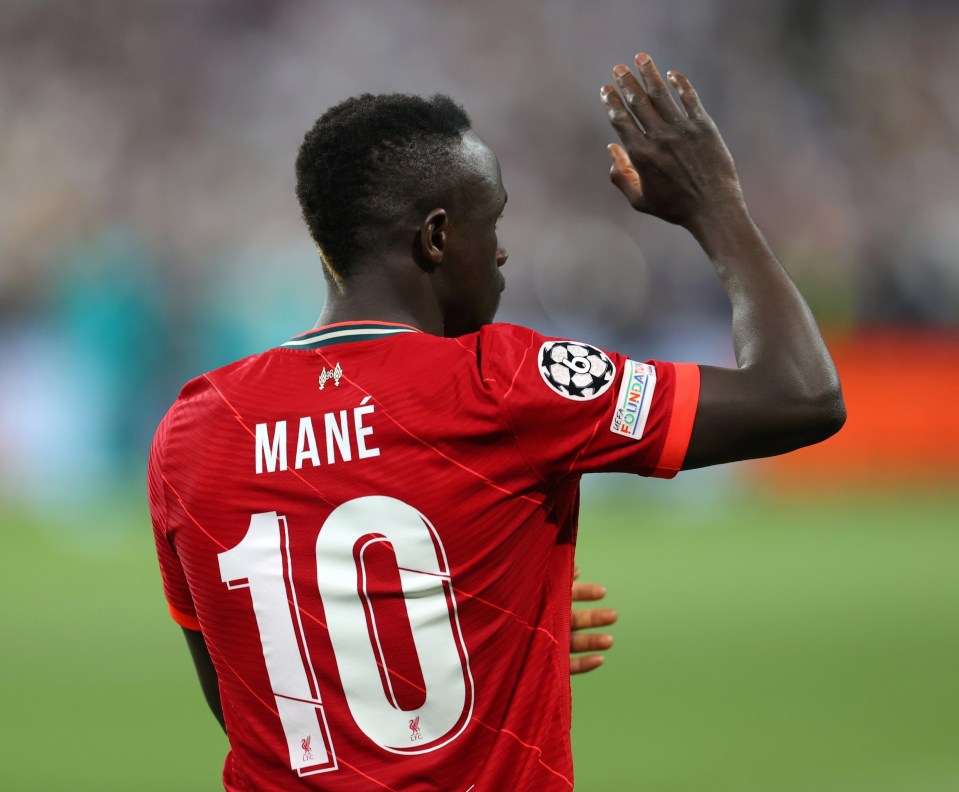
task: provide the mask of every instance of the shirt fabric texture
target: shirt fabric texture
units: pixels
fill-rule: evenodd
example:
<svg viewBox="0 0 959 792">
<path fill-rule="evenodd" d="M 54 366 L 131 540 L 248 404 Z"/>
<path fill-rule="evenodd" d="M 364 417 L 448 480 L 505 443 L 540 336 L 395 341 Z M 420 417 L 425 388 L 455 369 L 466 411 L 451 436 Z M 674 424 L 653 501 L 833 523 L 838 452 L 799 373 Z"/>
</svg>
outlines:
<svg viewBox="0 0 959 792">
<path fill-rule="evenodd" d="M 186 385 L 158 428 L 149 460 L 150 506 L 164 590 L 173 619 L 188 629 L 201 629 L 217 671 L 230 745 L 222 779 L 227 790 L 571 790 L 569 659 L 570 599 L 581 475 L 612 470 L 669 478 L 681 469 L 698 403 L 699 369 L 693 364 L 634 363 L 623 356 L 507 324 L 490 324 L 474 334 L 448 339 L 380 321 L 320 327 L 281 346 L 200 376 Z M 577 373 L 594 385 L 583 390 L 570 381 Z M 627 404 L 642 427 L 617 413 Z"/>
</svg>

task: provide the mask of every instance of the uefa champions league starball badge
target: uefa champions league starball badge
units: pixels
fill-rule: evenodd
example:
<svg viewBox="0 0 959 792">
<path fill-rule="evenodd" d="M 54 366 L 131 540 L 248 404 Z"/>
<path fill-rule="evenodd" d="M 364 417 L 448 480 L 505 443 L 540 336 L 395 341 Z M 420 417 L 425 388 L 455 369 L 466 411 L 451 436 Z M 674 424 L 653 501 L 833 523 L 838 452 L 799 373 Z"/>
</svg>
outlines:
<svg viewBox="0 0 959 792">
<path fill-rule="evenodd" d="M 615 367 L 611 359 L 602 350 L 587 344 L 571 341 L 551 341 L 543 344 L 539 353 L 539 371 L 546 384 L 559 395 L 572 400 L 584 401 L 596 398 L 609 389 L 614 380 Z"/>
</svg>

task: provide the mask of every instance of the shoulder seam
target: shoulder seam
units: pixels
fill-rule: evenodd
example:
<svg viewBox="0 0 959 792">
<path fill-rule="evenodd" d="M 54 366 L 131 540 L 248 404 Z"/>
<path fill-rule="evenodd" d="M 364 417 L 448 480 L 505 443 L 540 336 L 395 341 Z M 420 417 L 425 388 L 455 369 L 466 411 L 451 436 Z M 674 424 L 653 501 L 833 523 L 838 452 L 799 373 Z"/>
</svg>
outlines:
<svg viewBox="0 0 959 792">
<path fill-rule="evenodd" d="M 509 410 L 506 403 L 505 393 L 503 399 L 497 399 L 498 406 L 505 419 L 510 438 L 519 456 L 530 471 L 540 483 L 547 484 L 547 479 L 534 466 L 523 450 L 519 442 Z M 528 328 L 522 328 L 531 334 L 529 339 L 530 345 L 527 350 L 531 349 L 535 342 L 535 332 Z M 520 326 L 514 325 L 506 325 L 513 328 L 517 328 Z M 512 383 L 509 389 L 512 390 Z"/>
</svg>

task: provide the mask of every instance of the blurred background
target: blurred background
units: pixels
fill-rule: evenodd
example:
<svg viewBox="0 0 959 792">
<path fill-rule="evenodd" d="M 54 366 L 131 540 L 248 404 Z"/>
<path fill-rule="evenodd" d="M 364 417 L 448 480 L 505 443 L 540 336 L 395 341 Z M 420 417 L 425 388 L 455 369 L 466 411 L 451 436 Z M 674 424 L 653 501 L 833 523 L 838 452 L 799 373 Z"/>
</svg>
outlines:
<svg viewBox="0 0 959 792">
<path fill-rule="evenodd" d="M 166 617 L 145 505 L 145 460 L 154 427 L 187 379 L 311 328 L 323 303 L 324 279 L 293 194 L 293 160 L 304 131 L 331 104 L 358 92 L 448 93 L 462 103 L 501 161 L 510 201 L 500 234 L 510 254 L 501 319 L 645 357 L 733 365 L 728 304 L 705 258 L 685 232 L 633 212 L 609 183 L 606 143 L 613 139 L 598 98 L 611 67 L 642 49 L 691 77 L 735 156 L 752 212 L 820 318 L 843 379 L 850 421 L 836 439 L 786 458 L 682 475 L 673 482 L 586 480 L 579 557 L 586 578 L 604 581 L 621 616 L 616 648 L 601 671 L 573 682 L 577 790 L 959 790 L 959 485 L 959 424 L 953 404 L 959 377 L 959 8 L 944 0 L 726 0 L 513 2 L 206 0 L 201 2 L 5 0 L 0 11 L 0 492 L 0 601 L 4 640 L 0 784 L 5 789 L 216 789 L 226 743 L 204 707 L 178 628 Z"/>
</svg>

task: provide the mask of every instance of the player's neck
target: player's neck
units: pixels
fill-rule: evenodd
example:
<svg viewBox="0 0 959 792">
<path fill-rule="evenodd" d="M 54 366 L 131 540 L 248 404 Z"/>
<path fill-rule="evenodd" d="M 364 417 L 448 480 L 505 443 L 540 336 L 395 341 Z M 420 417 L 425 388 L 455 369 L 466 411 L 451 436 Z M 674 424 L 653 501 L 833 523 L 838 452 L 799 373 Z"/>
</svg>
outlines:
<svg viewBox="0 0 959 792">
<path fill-rule="evenodd" d="M 409 271 L 399 273 L 392 267 L 382 265 L 358 268 L 348 281 L 338 284 L 328 282 L 327 294 L 323 309 L 317 323 L 317 327 L 346 322 L 380 321 L 408 325 L 434 335 L 443 335 L 444 326 L 442 316 L 432 297 L 432 290 L 427 288 L 427 282 L 420 283 Z"/>
<path fill-rule="evenodd" d="M 372 301 L 345 304 L 339 300 L 332 301 L 328 298 L 316 323 L 317 328 L 335 324 L 354 322 L 383 322 L 407 325 L 435 335 L 443 335 L 442 326 L 436 329 L 408 311 L 403 310 L 401 306 L 385 306 Z"/>
</svg>

